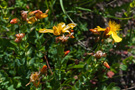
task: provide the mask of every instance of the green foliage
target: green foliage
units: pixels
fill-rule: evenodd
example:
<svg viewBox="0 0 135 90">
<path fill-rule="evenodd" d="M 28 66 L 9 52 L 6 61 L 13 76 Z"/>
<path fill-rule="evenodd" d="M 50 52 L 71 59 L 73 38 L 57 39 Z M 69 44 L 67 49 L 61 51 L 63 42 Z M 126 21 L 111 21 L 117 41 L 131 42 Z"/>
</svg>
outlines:
<svg viewBox="0 0 135 90">
<path fill-rule="evenodd" d="M 0 74 L 0 89 L 3 90 L 66 90 L 120 90 L 121 88 L 118 82 L 108 82 L 120 76 L 118 74 L 119 70 L 126 71 L 128 70 L 130 65 L 135 63 L 135 59 L 134 57 L 135 51 L 133 45 L 135 45 L 135 37 L 134 39 L 135 31 L 133 26 L 129 23 L 130 19 L 132 21 L 135 17 L 133 12 L 135 5 L 135 0 L 131 2 L 127 2 L 121 1 L 123 5 L 116 5 L 116 8 L 114 3 L 110 0 L 1 0 L 0 3 L 0 66 L 1 67 Z M 97 26 L 105 27 L 106 23 L 110 19 L 117 21 L 121 24 L 121 30 L 119 36 L 123 38 L 123 41 L 119 43 L 113 43 L 112 36 L 106 39 L 102 37 L 103 33 L 99 35 L 95 35 L 88 30 L 94 28 Z M 75 23 L 78 25 L 74 29 L 74 38 L 69 37 L 69 39 L 65 42 L 57 42 L 56 38 L 59 36 L 56 36 L 51 33 L 44 33 L 46 34 L 39 33 L 39 30 L 44 28 L 51 29 L 55 26 L 63 21 L 66 25 L 70 23 Z M 23 21 L 23 19 L 21 15 L 21 11 L 28 11 L 28 13 L 36 10 L 40 10 L 44 13 L 49 8 L 48 17 L 41 19 L 37 19 L 35 23 L 29 24 L 27 23 L 28 19 L 33 16 L 28 15 L 27 21 Z M 44 75 L 40 75 L 40 84 L 36 87 L 32 81 L 30 80 L 30 76 L 35 72 L 41 72 L 42 66 L 47 64 L 47 73 Z M 106 56 L 98 58 L 95 55 L 97 51 L 101 51 L 106 53 Z M 15 41 L 17 37 L 16 35 L 21 33 L 25 33 L 24 37 L 18 42 Z M 109 70 L 116 74 L 111 79 L 107 74 Z M 11 24 L 11 20 L 18 17 L 19 21 L 15 24 Z M 120 17 L 116 16 L 117 13 L 122 13 L 122 10 L 126 10 L 124 12 Z M 110 65 L 110 68 L 104 65 L 104 62 L 108 62 L 108 65 Z M 130 26 L 128 30 L 123 30 L 126 26 L 128 29 L 128 25 Z M 67 50 L 71 51 L 67 54 L 64 54 Z M 65 33 L 65 36 L 70 34 Z M 25 85 L 31 82 L 28 86 Z M 120 54 L 116 52 L 121 51 Z"/>
</svg>

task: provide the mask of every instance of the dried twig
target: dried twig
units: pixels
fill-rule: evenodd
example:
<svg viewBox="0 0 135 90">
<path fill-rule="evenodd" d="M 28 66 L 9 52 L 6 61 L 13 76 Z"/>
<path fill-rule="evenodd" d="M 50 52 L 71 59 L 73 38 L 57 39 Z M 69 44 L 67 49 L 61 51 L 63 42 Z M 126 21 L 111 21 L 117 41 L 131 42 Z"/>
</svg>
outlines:
<svg viewBox="0 0 135 90">
<path fill-rule="evenodd" d="M 46 61 L 48 67 L 51 72 L 51 75 L 53 75 L 53 73 L 48 62 L 48 60 L 46 56 L 44 54 L 44 57 Z"/>
</svg>

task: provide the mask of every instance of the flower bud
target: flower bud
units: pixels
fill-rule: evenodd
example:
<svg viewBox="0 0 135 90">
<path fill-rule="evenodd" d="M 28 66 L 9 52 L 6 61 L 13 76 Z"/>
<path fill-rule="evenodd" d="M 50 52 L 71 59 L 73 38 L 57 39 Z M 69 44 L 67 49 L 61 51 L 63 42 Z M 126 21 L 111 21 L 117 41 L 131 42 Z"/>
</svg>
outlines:
<svg viewBox="0 0 135 90">
<path fill-rule="evenodd" d="M 103 64 L 106 68 L 110 69 L 110 67 L 108 63 L 106 62 L 103 63 Z"/>
<path fill-rule="evenodd" d="M 45 64 L 40 71 L 41 74 L 45 74 L 47 71 L 47 66 Z"/>
<path fill-rule="evenodd" d="M 18 23 L 19 19 L 17 18 L 15 18 L 11 20 L 10 23 L 10 24 L 14 24 Z"/>
<path fill-rule="evenodd" d="M 97 30 L 99 29 L 90 29 L 91 32 L 95 34 L 99 34 L 101 33 Z"/>
<path fill-rule="evenodd" d="M 74 30 L 71 30 L 71 32 L 74 32 Z"/>
<path fill-rule="evenodd" d="M 64 52 L 65 57 L 70 51 L 71 50 L 68 50 Z"/>
</svg>

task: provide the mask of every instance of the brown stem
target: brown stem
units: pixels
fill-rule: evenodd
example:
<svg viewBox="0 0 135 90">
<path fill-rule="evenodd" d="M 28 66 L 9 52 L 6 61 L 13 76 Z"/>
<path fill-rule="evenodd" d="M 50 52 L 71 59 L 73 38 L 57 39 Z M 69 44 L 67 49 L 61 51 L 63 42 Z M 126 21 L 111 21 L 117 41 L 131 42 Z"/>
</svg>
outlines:
<svg viewBox="0 0 135 90">
<path fill-rule="evenodd" d="M 48 60 L 46 56 L 44 54 L 44 57 L 46 61 L 47 65 L 51 72 L 51 75 L 53 75 L 53 73 L 48 62 Z"/>
</svg>

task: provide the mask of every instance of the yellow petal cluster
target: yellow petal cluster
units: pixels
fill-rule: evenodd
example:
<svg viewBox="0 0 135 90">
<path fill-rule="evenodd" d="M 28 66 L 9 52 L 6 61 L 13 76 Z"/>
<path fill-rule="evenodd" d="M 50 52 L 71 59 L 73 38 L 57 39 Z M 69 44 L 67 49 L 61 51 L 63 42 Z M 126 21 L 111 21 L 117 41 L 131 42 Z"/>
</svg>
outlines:
<svg viewBox="0 0 135 90">
<path fill-rule="evenodd" d="M 31 16 L 33 16 L 28 19 L 27 20 L 28 23 L 31 24 L 32 24 L 38 20 L 36 19 L 40 19 L 45 18 L 49 15 L 47 14 L 49 10 L 49 9 L 45 11 L 47 12 L 43 13 L 42 11 L 38 10 L 33 11 L 28 14 Z"/>
<path fill-rule="evenodd" d="M 64 23 L 63 22 L 59 23 L 57 26 L 53 26 L 53 29 L 47 29 L 43 28 L 45 29 L 40 29 L 39 32 L 42 33 L 52 33 L 57 36 L 58 35 L 60 35 L 64 33 L 70 33 L 70 30 L 74 28 L 77 24 L 73 23 L 71 23 L 67 25 Z"/>
<path fill-rule="evenodd" d="M 113 21 L 109 21 L 108 26 L 107 28 L 102 28 L 99 26 L 98 25 L 96 29 L 99 31 L 105 31 L 106 32 L 107 30 L 107 35 L 111 35 L 115 42 L 121 42 L 122 41 L 122 37 L 121 39 L 117 34 L 117 31 L 121 30 L 120 29 L 120 24 L 117 24 L 117 23 Z"/>
</svg>

